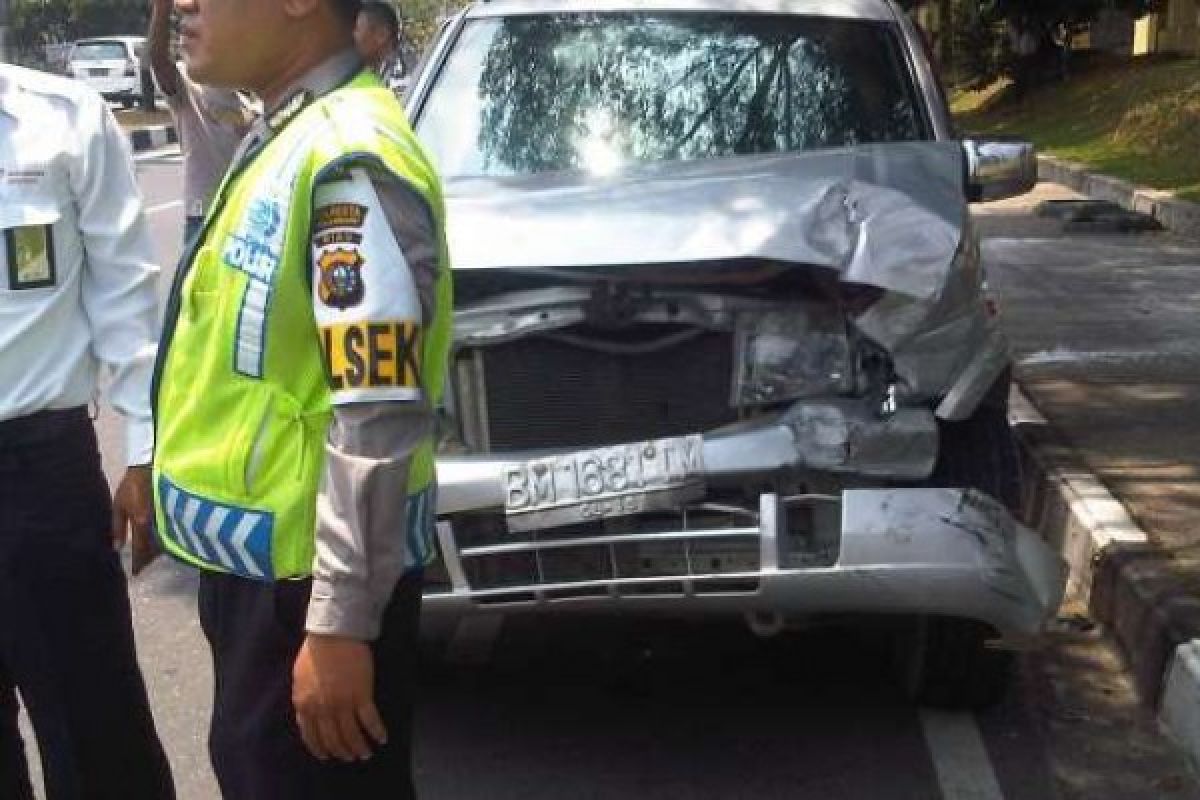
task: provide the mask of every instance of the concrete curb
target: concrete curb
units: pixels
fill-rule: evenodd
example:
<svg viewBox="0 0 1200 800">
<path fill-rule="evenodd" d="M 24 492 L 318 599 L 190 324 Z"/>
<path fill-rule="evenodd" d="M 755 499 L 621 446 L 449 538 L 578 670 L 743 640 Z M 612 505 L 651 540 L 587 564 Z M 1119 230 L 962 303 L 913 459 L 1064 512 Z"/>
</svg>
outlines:
<svg viewBox="0 0 1200 800">
<path fill-rule="evenodd" d="M 1082 603 L 1096 621 L 1106 626 L 1124 652 L 1142 701 L 1156 712 L 1170 736 L 1184 749 L 1194 764 L 1200 765 L 1200 600 L 1173 579 L 1169 565 L 1170 556 L 1155 546 L 1106 487 L 1087 469 L 1078 453 L 1062 441 L 1018 387 L 1011 396 L 1010 419 L 1018 440 L 1025 477 L 1024 509 L 1026 522 L 1041 532 L 1062 554 L 1069 564 L 1068 602 Z"/>
<path fill-rule="evenodd" d="M 1091 172 L 1080 165 L 1042 154 L 1039 158 L 1039 180 L 1060 184 L 1093 198 L 1113 202 L 1129 210 L 1149 214 L 1159 221 L 1168 230 L 1190 237 L 1200 237 L 1200 204 L 1177 199 L 1172 193 L 1138 186 L 1132 183 L 1112 177 Z"/>
<path fill-rule="evenodd" d="M 164 147 L 169 144 L 178 143 L 178 138 L 176 129 L 174 125 L 157 125 L 138 128 L 127 131 L 131 149 L 135 153 Z"/>
</svg>

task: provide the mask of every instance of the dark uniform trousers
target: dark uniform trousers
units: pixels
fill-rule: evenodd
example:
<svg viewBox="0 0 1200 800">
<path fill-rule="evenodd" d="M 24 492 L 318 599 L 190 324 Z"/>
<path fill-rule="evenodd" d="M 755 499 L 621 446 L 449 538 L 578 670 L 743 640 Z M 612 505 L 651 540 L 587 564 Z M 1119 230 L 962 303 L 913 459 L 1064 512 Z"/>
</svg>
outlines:
<svg viewBox="0 0 1200 800">
<path fill-rule="evenodd" d="M 17 689 L 25 705 L 38 740 L 48 800 L 162 800 L 175 797 L 169 767 L 155 730 L 135 651 L 130 608 L 124 572 L 111 544 L 111 503 L 90 418 L 84 408 L 44 413 L 0 422 L 0 799 L 29 800 L 33 798 L 22 741 L 17 729 Z"/>
<path fill-rule="evenodd" d="M 214 657 L 215 697 L 209 744 L 211 758 L 224 800 L 411 800 L 415 797 L 411 768 L 411 725 L 417 667 L 417 637 L 420 614 L 422 575 L 413 572 L 400 580 L 385 611 L 380 638 L 372 644 L 375 661 L 375 701 L 388 732 L 388 741 L 365 762 L 318 761 L 304 748 L 295 719 L 291 693 L 293 664 L 303 643 L 311 580 L 259 582 L 225 574 L 203 573 L 198 598 L 201 625 L 210 644 Z"/>
</svg>

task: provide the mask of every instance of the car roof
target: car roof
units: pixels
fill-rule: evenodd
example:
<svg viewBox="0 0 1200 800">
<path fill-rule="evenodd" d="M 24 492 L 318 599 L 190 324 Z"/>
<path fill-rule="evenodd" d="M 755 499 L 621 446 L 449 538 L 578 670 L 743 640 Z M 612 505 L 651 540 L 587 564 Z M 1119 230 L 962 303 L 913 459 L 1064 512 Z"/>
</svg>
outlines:
<svg viewBox="0 0 1200 800">
<path fill-rule="evenodd" d="M 474 5 L 468 12 L 470 18 L 564 12 L 676 11 L 790 14 L 889 21 L 895 19 L 892 7 L 884 0 L 485 0 Z"/>
</svg>

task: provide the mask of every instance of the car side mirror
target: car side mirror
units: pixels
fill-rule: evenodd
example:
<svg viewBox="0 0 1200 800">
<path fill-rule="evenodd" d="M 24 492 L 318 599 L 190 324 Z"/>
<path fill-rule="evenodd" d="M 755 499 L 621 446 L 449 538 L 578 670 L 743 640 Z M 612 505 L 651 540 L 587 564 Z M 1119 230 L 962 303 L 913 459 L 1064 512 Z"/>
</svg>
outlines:
<svg viewBox="0 0 1200 800">
<path fill-rule="evenodd" d="M 1036 186 L 1038 179 L 1038 166 L 1036 148 L 1030 141 L 989 137 L 970 137 L 962 140 L 967 162 L 966 193 L 969 202 L 987 202 L 1015 197 L 1030 191 Z"/>
</svg>

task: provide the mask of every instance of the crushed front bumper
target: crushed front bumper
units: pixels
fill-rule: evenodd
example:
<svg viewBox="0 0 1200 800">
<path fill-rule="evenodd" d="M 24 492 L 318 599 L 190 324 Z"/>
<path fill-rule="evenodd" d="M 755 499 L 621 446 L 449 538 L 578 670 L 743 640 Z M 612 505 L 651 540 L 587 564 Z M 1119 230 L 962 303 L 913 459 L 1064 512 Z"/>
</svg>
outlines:
<svg viewBox="0 0 1200 800">
<path fill-rule="evenodd" d="M 479 613 L 542 610 L 666 613 L 683 615 L 764 614 L 799 617 L 823 614 L 936 614 L 976 619 L 992 625 L 1003 637 L 1015 640 L 1038 633 L 1060 605 L 1065 579 L 1065 564 L 1034 532 L 1016 522 L 1003 507 L 979 491 L 950 489 L 846 490 L 835 496 L 786 498 L 764 493 L 757 514 L 749 515 L 746 527 L 630 532 L 589 536 L 557 534 L 554 530 L 478 546 L 459 546 L 453 513 L 443 518 L 438 531 L 449 586 L 425 595 L 426 619 L 435 625 Z M 706 561 L 689 558 L 660 574 L 625 574 L 615 554 L 606 569 L 588 578 L 563 581 L 540 579 L 504 585 L 475 586 L 468 578 L 470 561 L 544 555 L 586 548 L 591 550 L 672 545 L 695 548 L 711 542 L 733 540 L 750 545 L 754 567 L 735 571 L 706 571 Z M 825 504 L 833 512 L 825 515 L 835 527 L 836 552 L 824 566 L 789 566 L 789 515 L 810 503 Z"/>
</svg>

